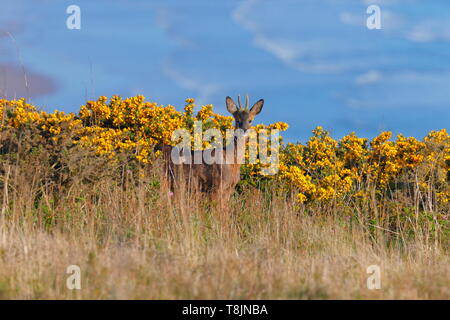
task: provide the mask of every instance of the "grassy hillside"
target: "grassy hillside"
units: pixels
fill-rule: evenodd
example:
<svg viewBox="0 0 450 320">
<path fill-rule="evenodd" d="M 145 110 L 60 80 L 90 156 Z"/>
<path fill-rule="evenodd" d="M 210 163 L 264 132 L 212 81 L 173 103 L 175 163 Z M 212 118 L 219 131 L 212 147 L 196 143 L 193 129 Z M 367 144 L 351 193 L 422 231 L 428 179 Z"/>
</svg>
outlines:
<svg viewBox="0 0 450 320">
<path fill-rule="evenodd" d="M 200 193 L 186 191 L 171 193 L 163 176 L 162 161 L 153 150 L 154 144 L 170 142 L 170 134 L 177 128 L 193 129 L 194 121 L 201 121 L 205 129 L 214 127 L 222 131 L 232 127 L 232 118 L 213 113 L 212 106 L 204 106 L 194 115 L 194 100 L 187 99 L 184 111 L 147 102 L 142 97 L 101 99 L 83 105 L 78 114 L 45 113 L 21 100 L 14 101 L 0 100 L 0 203 L 0 298 L 16 298 L 173 299 L 277 299 L 372 298 L 407 299 L 450 298 L 450 274 L 448 251 L 448 221 L 450 209 L 450 137 L 445 130 L 432 132 L 422 140 L 398 136 L 393 142 L 389 132 L 384 132 L 370 142 L 353 134 L 336 141 L 318 127 L 307 144 L 281 144 L 279 173 L 268 176 L 259 175 L 260 163 L 242 166 L 242 180 L 237 187 L 226 215 Z M 77 264 L 81 269 L 81 290 L 68 290 L 66 267 Z M 380 265 L 382 286 L 380 290 L 369 290 L 366 284 L 369 265 Z M 287 130 L 287 123 L 255 126 L 257 130 L 270 129 Z"/>
</svg>

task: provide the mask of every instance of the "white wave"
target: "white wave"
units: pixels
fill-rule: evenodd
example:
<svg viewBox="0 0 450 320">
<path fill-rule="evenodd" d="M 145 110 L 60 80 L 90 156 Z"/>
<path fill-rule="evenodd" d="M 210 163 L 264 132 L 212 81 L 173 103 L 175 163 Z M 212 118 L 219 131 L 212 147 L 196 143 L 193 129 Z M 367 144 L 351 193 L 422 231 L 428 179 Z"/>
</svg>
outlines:
<svg viewBox="0 0 450 320">
<path fill-rule="evenodd" d="M 363 85 L 372 84 L 381 81 L 383 78 L 382 74 L 379 72 L 375 70 L 371 70 L 361 75 L 356 78 L 355 83 L 358 85 Z"/>
</svg>

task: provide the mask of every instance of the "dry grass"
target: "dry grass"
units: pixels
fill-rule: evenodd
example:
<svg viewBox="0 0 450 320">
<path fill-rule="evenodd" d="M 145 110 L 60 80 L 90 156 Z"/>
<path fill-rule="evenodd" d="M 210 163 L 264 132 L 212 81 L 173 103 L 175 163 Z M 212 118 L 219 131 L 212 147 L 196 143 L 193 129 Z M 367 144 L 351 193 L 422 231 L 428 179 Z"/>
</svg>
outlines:
<svg viewBox="0 0 450 320">
<path fill-rule="evenodd" d="M 40 166 L 9 165 L 2 168 L 2 212 L 0 216 L 0 298 L 39 299 L 323 299 L 450 299 L 450 272 L 445 237 L 437 235 L 432 223 L 411 221 L 411 230 L 390 231 L 389 226 L 369 227 L 360 208 L 347 204 L 307 207 L 299 206 L 289 199 L 278 197 L 270 188 L 263 192 L 246 186 L 233 196 L 230 213 L 224 216 L 198 194 L 179 193 L 170 197 L 166 186 L 159 184 L 160 171 L 150 169 L 139 179 L 126 179 L 119 183 L 113 175 L 87 183 L 81 178 L 64 187 L 40 183 L 44 170 Z M 66 286 L 66 267 L 73 264 L 81 267 L 81 290 L 69 290 Z M 367 267 L 374 264 L 381 266 L 382 286 L 380 290 L 367 290 Z"/>
</svg>

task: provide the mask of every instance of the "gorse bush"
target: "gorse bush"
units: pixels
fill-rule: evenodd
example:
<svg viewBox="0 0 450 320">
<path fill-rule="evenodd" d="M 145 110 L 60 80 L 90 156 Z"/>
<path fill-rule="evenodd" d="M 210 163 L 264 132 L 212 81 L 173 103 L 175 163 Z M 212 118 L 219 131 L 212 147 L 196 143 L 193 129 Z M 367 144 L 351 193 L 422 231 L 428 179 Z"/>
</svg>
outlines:
<svg viewBox="0 0 450 320">
<path fill-rule="evenodd" d="M 450 136 L 445 129 L 430 132 L 422 141 L 398 135 L 395 141 L 391 141 L 391 132 L 383 132 L 371 141 L 357 137 L 354 132 L 336 141 L 323 128 L 317 127 L 306 144 L 296 143 L 283 144 L 280 152 L 279 171 L 277 175 L 267 177 L 258 177 L 258 166 L 246 163 L 243 168 L 244 177 L 254 176 L 253 179 L 271 179 L 284 182 L 291 190 L 295 191 L 299 202 L 327 200 L 346 197 L 367 198 L 373 190 L 380 195 L 393 192 L 399 188 L 412 188 L 412 192 L 432 195 L 432 203 L 448 203 L 450 199 Z M 203 130 L 214 128 L 219 129 L 225 137 L 225 130 L 233 128 L 233 117 L 214 113 L 212 105 L 203 106 L 194 116 L 194 99 L 186 99 L 186 105 L 183 112 L 177 111 L 173 105 L 163 106 L 153 102 L 146 102 L 142 95 L 126 99 L 114 95 L 110 100 L 102 96 L 96 101 L 89 101 L 81 107 L 78 114 L 57 111 L 50 113 L 38 110 L 23 99 L 9 101 L 4 99 L 0 100 L 0 116 L 2 135 L 2 154 L 10 153 L 19 147 L 12 148 L 12 142 L 5 132 L 20 134 L 26 130 L 33 131 L 33 143 L 36 147 L 65 146 L 69 148 L 79 145 L 87 149 L 94 150 L 97 155 L 121 162 L 123 156 L 141 163 L 151 163 L 158 154 L 153 152 L 155 145 L 162 144 L 174 144 L 171 140 L 172 133 L 177 129 L 184 128 L 194 132 L 195 121 L 201 121 Z M 282 131 L 288 128 L 288 124 L 279 122 L 269 125 L 256 125 L 254 130 L 275 129 Z M 208 142 L 203 142 L 203 147 L 211 146 Z"/>
<path fill-rule="evenodd" d="M 450 156 L 450 138 L 445 129 L 431 132 L 421 141 L 412 137 L 406 138 L 402 135 L 398 135 L 396 141 L 390 141 L 391 132 L 384 132 L 369 142 L 367 139 L 358 138 L 354 132 L 338 141 L 331 138 L 326 131 L 319 127 L 313 131 L 313 135 L 305 145 L 289 143 L 282 152 L 281 170 L 281 176 L 299 188 L 299 200 L 303 202 L 311 199 L 324 200 L 347 196 L 360 197 L 368 196 L 369 192 L 374 191 L 378 194 L 384 194 L 408 186 L 426 192 L 433 191 L 434 199 L 439 202 L 446 203 L 450 200 L 449 188 Z"/>
</svg>

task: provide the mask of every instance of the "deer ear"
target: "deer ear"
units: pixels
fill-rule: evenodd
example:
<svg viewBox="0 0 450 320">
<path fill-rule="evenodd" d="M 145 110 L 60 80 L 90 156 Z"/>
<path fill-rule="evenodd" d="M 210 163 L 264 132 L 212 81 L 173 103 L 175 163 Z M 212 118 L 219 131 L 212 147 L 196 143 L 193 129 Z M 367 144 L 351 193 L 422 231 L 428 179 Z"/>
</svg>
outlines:
<svg viewBox="0 0 450 320">
<path fill-rule="evenodd" d="M 227 96 L 226 98 L 226 102 L 227 110 L 232 114 L 233 114 L 237 111 L 237 107 L 235 103 L 232 99 L 231 97 Z"/>
<path fill-rule="evenodd" d="M 259 114 L 262 110 L 264 102 L 263 98 L 262 100 L 261 98 L 260 100 L 256 102 L 250 110 L 250 114 L 251 112 L 254 116 L 255 115 Z"/>
</svg>

